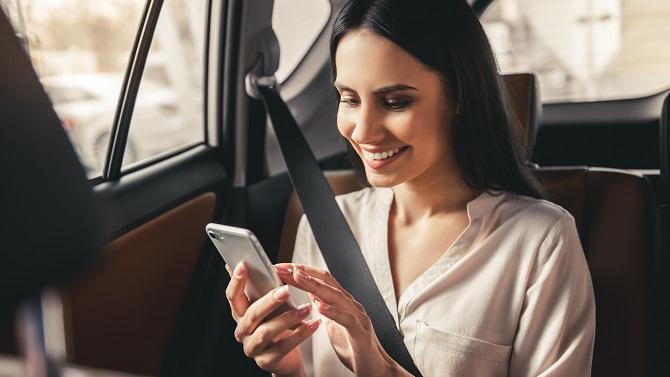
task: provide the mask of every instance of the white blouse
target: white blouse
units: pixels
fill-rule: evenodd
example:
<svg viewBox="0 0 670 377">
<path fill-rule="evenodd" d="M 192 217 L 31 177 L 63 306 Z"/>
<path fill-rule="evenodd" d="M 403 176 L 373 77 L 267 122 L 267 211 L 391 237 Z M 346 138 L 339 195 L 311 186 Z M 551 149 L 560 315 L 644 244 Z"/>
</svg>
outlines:
<svg viewBox="0 0 670 377">
<path fill-rule="evenodd" d="M 367 264 L 417 366 L 424 376 L 458 377 L 469 376 L 590 376 L 595 327 L 595 304 L 591 279 L 573 218 L 567 211 L 552 203 L 506 192 L 483 193 L 467 205 L 469 224 L 459 237 L 431 267 L 410 284 L 396 302 L 389 261 L 387 232 L 389 212 L 394 196 L 391 188 L 367 188 L 336 198 L 360 246 Z M 315 334 L 301 345 L 307 375 L 318 377 L 354 376 L 338 359 L 330 344 L 324 325 Z M 292 262 L 327 269 L 325 263 L 304 215 L 298 229 Z"/>
</svg>

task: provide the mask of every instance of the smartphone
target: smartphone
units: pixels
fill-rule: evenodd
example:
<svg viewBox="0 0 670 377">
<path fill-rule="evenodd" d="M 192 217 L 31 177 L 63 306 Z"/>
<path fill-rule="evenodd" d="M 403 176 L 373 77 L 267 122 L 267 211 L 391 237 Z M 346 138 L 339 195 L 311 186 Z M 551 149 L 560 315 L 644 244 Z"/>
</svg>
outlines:
<svg viewBox="0 0 670 377">
<path fill-rule="evenodd" d="M 284 284 L 273 269 L 271 263 L 264 250 L 252 231 L 243 228 L 211 223 L 206 226 L 206 233 L 212 241 L 228 266 L 233 269 L 244 260 L 248 275 L 245 292 L 250 301 L 255 301 L 273 289 Z M 289 287 L 290 296 L 286 303 L 288 306 L 279 311 L 284 311 L 296 306 L 295 298 L 300 295 L 295 288 Z"/>
</svg>

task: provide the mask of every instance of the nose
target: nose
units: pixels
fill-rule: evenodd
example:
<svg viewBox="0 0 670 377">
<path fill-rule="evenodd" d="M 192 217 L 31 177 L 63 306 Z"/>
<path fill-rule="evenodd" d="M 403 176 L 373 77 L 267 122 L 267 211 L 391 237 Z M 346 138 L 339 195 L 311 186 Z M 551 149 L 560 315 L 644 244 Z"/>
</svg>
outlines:
<svg viewBox="0 0 670 377">
<path fill-rule="evenodd" d="M 381 116 L 374 106 L 368 104 L 362 103 L 358 115 L 355 120 L 355 126 L 351 137 L 353 141 L 359 144 L 372 144 L 381 140 L 384 138 L 383 124 Z"/>
</svg>

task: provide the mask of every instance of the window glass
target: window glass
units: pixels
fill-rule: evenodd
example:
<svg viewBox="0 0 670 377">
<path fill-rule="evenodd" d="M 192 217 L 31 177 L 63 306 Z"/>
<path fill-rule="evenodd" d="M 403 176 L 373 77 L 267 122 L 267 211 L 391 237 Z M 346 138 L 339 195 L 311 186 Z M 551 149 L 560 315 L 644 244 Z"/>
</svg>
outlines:
<svg viewBox="0 0 670 377">
<path fill-rule="evenodd" d="M 548 102 L 567 101 L 591 101 L 637 97 L 656 93 L 670 87 L 670 0 L 495 0 L 488 8 L 482 18 L 482 22 L 494 48 L 502 73 L 519 72 L 534 72 L 539 76 L 542 99 Z"/>
<path fill-rule="evenodd" d="M 203 73 L 204 59 L 203 55 L 206 14 L 206 4 L 204 0 L 166 0 L 163 4 L 150 49 L 136 100 L 124 157 L 124 166 L 187 145 L 204 141 L 203 106 Z"/>
<path fill-rule="evenodd" d="M 275 0 L 274 4 L 272 25 L 279 42 L 280 50 L 280 57 L 279 66 L 275 76 L 279 82 L 283 82 L 297 66 L 323 29 L 328 20 L 330 13 L 330 4 L 328 0 Z"/>
<path fill-rule="evenodd" d="M 17 33 L 24 43 L 36 70 L 72 142 L 89 177 L 100 175 L 107 148 L 105 137 L 110 132 L 121 84 L 145 2 L 133 0 L 100 1 L 96 0 L 0 0 L 0 4 L 10 17 Z"/>
</svg>

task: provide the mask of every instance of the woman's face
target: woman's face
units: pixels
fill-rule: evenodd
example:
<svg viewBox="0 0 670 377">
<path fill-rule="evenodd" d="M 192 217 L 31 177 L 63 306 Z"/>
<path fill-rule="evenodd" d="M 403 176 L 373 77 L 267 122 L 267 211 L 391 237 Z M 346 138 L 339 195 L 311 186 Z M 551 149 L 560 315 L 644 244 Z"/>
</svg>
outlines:
<svg viewBox="0 0 670 377">
<path fill-rule="evenodd" d="M 427 175 L 444 174 L 444 170 L 453 165 L 452 126 L 454 119 L 454 106 L 445 94 L 440 76 L 427 68 L 411 55 L 390 41 L 364 29 L 347 33 L 338 44 L 335 57 L 337 70 L 335 85 L 340 95 L 337 122 L 340 133 L 349 141 L 364 163 L 368 180 L 373 186 L 388 187 L 416 180 Z"/>
</svg>

